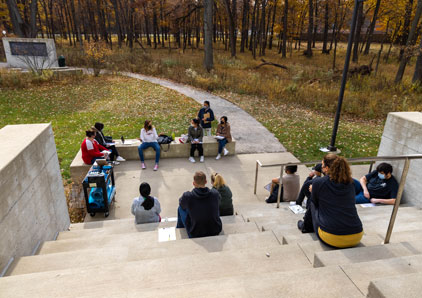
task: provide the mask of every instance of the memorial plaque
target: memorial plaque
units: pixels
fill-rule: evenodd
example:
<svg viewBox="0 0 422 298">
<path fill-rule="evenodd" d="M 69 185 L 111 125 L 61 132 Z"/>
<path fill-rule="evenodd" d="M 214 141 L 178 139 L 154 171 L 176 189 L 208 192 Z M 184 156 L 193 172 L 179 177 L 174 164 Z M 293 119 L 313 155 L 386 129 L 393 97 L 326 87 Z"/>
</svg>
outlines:
<svg viewBox="0 0 422 298">
<path fill-rule="evenodd" d="M 33 56 L 48 57 L 47 47 L 46 43 L 40 42 L 9 42 L 10 46 L 11 54 L 15 56 Z"/>
</svg>

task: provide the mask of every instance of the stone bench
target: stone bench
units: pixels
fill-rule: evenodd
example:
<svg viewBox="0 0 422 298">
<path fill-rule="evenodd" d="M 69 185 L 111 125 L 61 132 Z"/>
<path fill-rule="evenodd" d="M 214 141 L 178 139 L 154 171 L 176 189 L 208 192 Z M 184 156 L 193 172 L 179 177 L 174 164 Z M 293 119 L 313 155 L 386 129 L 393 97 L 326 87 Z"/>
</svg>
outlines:
<svg viewBox="0 0 422 298">
<path fill-rule="evenodd" d="M 171 143 L 168 151 L 163 151 L 167 149 L 168 145 L 162 145 L 162 148 L 160 158 L 188 158 L 190 155 L 190 143 L 184 144 L 180 143 L 177 136 L 176 140 Z M 73 182 L 80 184 L 91 166 L 86 164 L 82 160 L 82 154 L 80 149 L 71 164 L 70 169 L 70 174 Z M 132 144 L 122 144 L 120 140 L 114 140 L 119 154 L 127 160 L 139 160 L 138 147 L 140 145 L 140 141 L 135 139 L 128 139 Z M 204 156 L 216 156 L 218 152 L 218 141 L 212 137 L 205 136 L 203 139 Z M 151 148 L 144 150 L 145 159 L 155 159 L 155 151 Z M 236 143 L 234 139 L 233 141 L 225 145 L 228 151 L 229 149 L 229 155 L 234 155 Z M 195 152 L 195 156 L 197 156 L 198 152 Z"/>
</svg>

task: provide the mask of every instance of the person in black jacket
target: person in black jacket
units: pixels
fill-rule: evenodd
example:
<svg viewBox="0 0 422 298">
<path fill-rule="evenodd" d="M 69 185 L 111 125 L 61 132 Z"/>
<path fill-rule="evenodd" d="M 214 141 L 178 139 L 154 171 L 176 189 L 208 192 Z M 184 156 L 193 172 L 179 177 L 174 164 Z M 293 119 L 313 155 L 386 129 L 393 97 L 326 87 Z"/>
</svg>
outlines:
<svg viewBox="0 0 422 298">
<path fill-rule="evenodd" d="M 301 206 L 303 202 L 305 197 L 307 198 L 306 206 L 308 209 L 311 195 L 311 193 L 309 189 L 313 182 L 315 178 L 323 176 L 322 175 L 322 165 L 323 164 L 319 163 L 312 168 L 312 171 L 306 179 L 301 188 L 297 199 L 296 200 L 296 205 L 300 205 Z"/>
<path fill-rule="evenodd" d="M 310 207 L 305 214 L 304 219 L 298 222 L 298 228 L 304 233 L 314 231 L 319 239 L 326 244 L 338 248 L 343 248 L 352 247 L 358 245 L 363 235 L 363 228 L 355 206 L 355 189 L 349 165 L 345 159 L 333 154 L 327 154 L 322 161 L 322 170 L 327 174 L 325 177 L 317 178 L 312 182 Z"/>
<path fill-rule="evenodd" d="M 195 173 L 193 180 L 193 184 L 195 188 L 191 191 L 185 192 L 179 200 L 177 228 L 185 228 L 190 239 L 191 238 L 213 236 L 218 235 L 222 229 L 222 224 L 219 212 L 219 205 L 220 195 L 217 190 L 209 188 L 205 186 L 207 182 L 206 176 L 201 170 Z"/>
<path fill-rule="evenodd" d="M 210 104 L 209 101 L 204 101 L 204 105 L 200 110 L 198 113 L 198 117 L 200 120 L 200 124 L 204 131 L 204 135 L 212 136 L 211 135 L 211 127 L 212 121 L 216 120 L 215 119 L 213 110 L 210 108 Z"/>
<path fill-rule="evenodd" d="M 103 132 L 102 131 L 104 127 L 104 124 L 97 121 L 92 129 L 97 132 L 96 133 L 95 139 L 96 139 L 98 143 L 112 152 L 109 156 L 110 160 L 112 161 L 116 160 L 118 165 L 118 162 L 123 161 L 127 161 L 122 157 L 120 156 L 115 146 L 113 145 L 108 145 L 108 143 L 112 143 L 112 139 L 109 137 L 104 136 Z"/>
</svg>

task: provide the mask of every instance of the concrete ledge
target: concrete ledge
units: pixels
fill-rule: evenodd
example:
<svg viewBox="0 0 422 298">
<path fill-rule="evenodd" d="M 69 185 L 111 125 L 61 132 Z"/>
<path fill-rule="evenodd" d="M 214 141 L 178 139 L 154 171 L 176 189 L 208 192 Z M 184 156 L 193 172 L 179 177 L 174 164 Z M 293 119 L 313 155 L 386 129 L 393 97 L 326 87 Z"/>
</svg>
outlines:
<svg viewBox="0 0 422 298">
<path fill-rule="evenodd" d="M 161 151 L 160 158 L 181 158 L 183 157 L 188 158 L 190 154 L 190 143 L 184 144 L 180 143 L 177 137 L 176 140 L 171 143 L 169 150 L 165 152 L 164 150 L 167 150 L 167 145 L 163 145 Z M 71 164 L 70 169 L 70 174 L 73 182 L 80 184 L 91 166 L 84 163 L 82 159 L 82 154 L 80 149 Z M 135 139 L 127 140 L 134 142 L 130 145 L 121 144 L 121 140 L 115 140 L 117 150 L 119 151 L 119 154 L 127 160 L 139 160 L 138 147 L 141 142 Z M 218 152 L 218 142 L 212 137 L 205 136 L 203 139 L 204 156 L 216 156 Z M 235 155 L 236 142 L 233 138 L 233 141 L 227 144 L 226 147 L 229 152 L 229 155 Z M 147 148 L 144 152 L 145 159 L 155 159 L 155 151 L 151 148 Z M 197 156 L 198 152 L 195 152 L 195 156 Z"/>
<path fill-rule="evenodd" d="M 368 297 L 373 298 L 393 298 L 400 297 L 415 298 L 421 296 L 422 288 L 422 283 L 420 282 L 422 279 L 422 273 L 414 273 L 412 274 L 405 274 L 398 276 L 383 278 L 372 280 L 368 288 Z"/>
</svg>

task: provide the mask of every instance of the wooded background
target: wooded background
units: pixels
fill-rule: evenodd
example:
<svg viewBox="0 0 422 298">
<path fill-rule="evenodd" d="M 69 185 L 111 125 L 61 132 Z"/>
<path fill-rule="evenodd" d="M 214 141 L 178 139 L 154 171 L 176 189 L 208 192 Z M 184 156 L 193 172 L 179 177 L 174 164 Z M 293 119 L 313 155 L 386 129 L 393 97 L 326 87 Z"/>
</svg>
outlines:
<svg viewBox="0 0 422 298">
<path fill-rule="evenodd" d="M 350 22 L 354 4 L 352 0 L 187 0 L 0 0 L 0 25 L 6 32 L 25 37 L 37 37 L 60 38 L 68 41 L 69 45 L 77 47 L 85 41 L 90 42 L 104 41 L 110 47 L 172 48 L 187 49 L 205 49 L 206 55 L 205 66 L 209 71 L 212 67 L 212 43 L 222 42 L 225 48 L 235 58 L 237 51 L 244 52 L 249 51 L 253 58 L 266 55 L 266 50 L 275 50 L 283 57 L 288 57 L 289 51 L 304 49 L 303 54 L 311 58 L 318 42 L 322 42 L 321 53 L 336 55 L 338 41 L 344 41 L 350 29 Z M 371 54 L 371 46 L 375 42 L 382 44 L 373 55 L 379 60 L 382 50 L 386 51 L 385 59 L 389 59 L 393 44 L 400 47 L 397 59 L 399 66 L 395 79 L 396 83 L 401 82 L 406 66 L 412 57 L 417 56 L 413 78 L 414 82 L 422 82 L 422 27 L 420 20 L 422 9 L 422 0 L 369 0 L 359 3 L 358 17 L 355 35 L 352 60 L 358 63 L 359 56 Z"/>
</svg>

